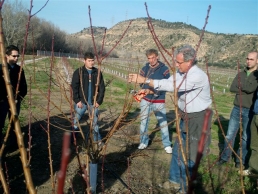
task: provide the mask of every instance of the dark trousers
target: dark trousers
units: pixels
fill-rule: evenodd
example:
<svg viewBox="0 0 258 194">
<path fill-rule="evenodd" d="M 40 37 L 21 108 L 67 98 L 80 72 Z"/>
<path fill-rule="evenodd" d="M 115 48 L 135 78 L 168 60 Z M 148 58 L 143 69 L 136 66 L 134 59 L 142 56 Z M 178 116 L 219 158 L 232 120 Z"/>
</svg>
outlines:
<svg viewBox="0 0 258 194">
<path fill-rule="evenodd" d="M 4 101 L 0 101 L 0 130 L 1 128 L 0 136 L 0 140 L 2 143 L 3 135 L 3 129 L 4 127 L 7 114 L 10 121 L 11 114 L 8 101 L 6 100 L 2 100 Z M 12 122 L 11 127 L 11 129 L 9 135 L 9 139 L 10 144 L 14 144 L 16 141 L 16 136 L 14 130 L 14 126 Z M 20 106 L 21 104 L 19 100 L 18 100 L 16 104 L 17 113 L 19 116 L 20 110 Z"/>
</svg>

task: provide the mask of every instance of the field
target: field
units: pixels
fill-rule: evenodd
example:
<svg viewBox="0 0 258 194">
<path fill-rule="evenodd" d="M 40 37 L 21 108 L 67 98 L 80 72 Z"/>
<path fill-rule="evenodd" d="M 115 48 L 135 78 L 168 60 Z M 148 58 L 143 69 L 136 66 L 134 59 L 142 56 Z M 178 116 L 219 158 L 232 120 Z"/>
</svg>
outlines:
<svg viewBox="0 0 258 194">
<path fill-rule="evenodd" d="M 107 61 L 103 62 L 102 68 L 106 85 L 106 92 L 104 102 L 100 108 L 101 114 L 99 119 L 100 131 L 105 145 L 98 160 L 97 193 L 107 193 L 118 194 L 122 193 L 149 194 L 168 194 L 173 192 L 163 187 L 163 183 L 168 180 L 169 166 L 172 155 L 166 154 L 162 146 L 160 135 L 155 117 L 151 117 L 149 129 L 151 140 L 150 146 L 144 150 L 138 150 L 139 138 L 139 104 L 134 101 L 129 91 L 139 87 L 132 84 L 128 84 L 122 74 L 126 75 L 133 70 L 137 71 L 143 65 L 133 61 L 122 63 L 118 61 L 113 62 Z M 32 147 L 27 152 L 31 156 L 30 165 L 33 181 L 38 193 L 55 193 L 57 187 L 56 174 L 60 169 L 63 133 L 71 129 L 71 95 L 69 83 L 74 70 L 83 64 L 79 60 L 73 59 L 55 58 L 52 62 L 48 57 L 33 63 L 25 64 L 24 68 L 29 89 L 28 94 L 23 102 L 20 118 L 25 145 L 29 144 L 30 136 Z M 195 186 L 195 194 L 214 193 L 241 193 L 241 178 L 234 166 L 233 157 L 231 162 L 222 166 L 215 165 L 219 158 L 220 150 L 224 140 L 222 129 L 226 133 L 230 112 L 233 106 L 234 95 L 229 92 L 229 87 L 235 73 L 227 69 L 211 68 L 210 77 L 213 99 L 213 108 L 214 112 L 212 128 L 212 142 L 209 155 L 203 159 L 198 171 L 198 179 Z M 72 144 L 70 159 L 66 173 L 64 193 L 86 193 L 86 183 L 83 178 L 79 166 L 88 164 L 87 149 L 87 142 L 80 134 L 76 141 L 76 146 Z M 22 169 L 18 151 L 7 153 L 3 160 L 4 167 L 8 180 L 11 193 L 27 193 Z M 175 117 L 173 103 L 173 93 L 167 93 L 167 113 L 169 128 L 173 143 L 176 136 L 174 121 Z M 245 193 L 257 193 L 257 177 L 243 177 Z M 89 130 L 89 120 L 86 113 L 81 122 L 81 127 L 84 133 Z M 223 128 L 219 128 L 219 120 Z"/>
</svg>

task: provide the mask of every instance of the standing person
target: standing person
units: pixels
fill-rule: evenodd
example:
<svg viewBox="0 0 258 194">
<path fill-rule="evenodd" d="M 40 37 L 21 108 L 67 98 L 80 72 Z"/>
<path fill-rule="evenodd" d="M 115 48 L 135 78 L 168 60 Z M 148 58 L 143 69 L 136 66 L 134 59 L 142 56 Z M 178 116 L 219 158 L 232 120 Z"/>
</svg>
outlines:
<svg viewBox="0 0 258 194">
<path fill-rule="evenodd" d="M 254 115 L 252 119 L 251 126 L 250 125 L 251 133 L 251 144 L 250 142 L 251 155 L 249 161 L 249 168 L 243 171 L 243 175 L 246 176 L 250 175 L 254 173 L 254 174 L 258 174 L 258 137 L 258 90 L 256 96 L 256 100 L 255 102 L 253 111 Z M 257 62 L 258 64 L 258 61 Z"/>
<path fill-rule="evenodd" d="M 212 102 L 210 94 L 210 86 L 208 77 L 197 65 L 197 60 L 195 59 L 196 51 L 189 45 L 183 45 L 176 50 L 174 55 L 175 57 L 175 64 L 178 69 L 176 73 L 175 81 L 173 75 L 168 79 L 157 80 L 153 79 L 147 79 L 140 75 L 134 74 L 130 74 L 128 80 L 130 82 L 145 83 L 157 90 L 162 91 L 169 91 L 171 92 L 175 90 L 174 85 L 174 80 L 178 91 L 178 106 L 181 117 L 180 126 L 182 145 L 185 151 L 188 150 L 186 155 L 188 167 L 187 167 L 190 174 L 191 175 L 193 167 L 195 164 L 198 146 L 202 131 L 206 109 L 209 109 Z M 170 189 L 175 189 L 181 192 L 187 192 L 186 185 L 187 181 L 186 174 L 186 168 L 179 147 L 179 139 L 177 137 L 173 147 L 172 157 L 170 167 L 169 182 L 164 183 L 164 187 Z M 202 154 L 205 154 L 210 143 L 210 135 L 211 115 L 208 121 L 208 131 L 205 143 L 205 148 Z M 146 94 L 152 91 L 150 90 L 146 90 Z"/>
<path fill-rule="evenodd" d="M 11 45 L 6 48 L 6 59 L 8 67 L 11 84 L 13 91 L 15 97 L 17 85 L 19 80 L 18 80 L 21 67 L 17 64 L 19 56 L 19 48 L 13 45 Z M 2 139 L 2 131 L 4 127 L 5 121 L 7 115 L 7 113 L 10 120 L 11 113 L 9 109 L 10 109 L 7 97 L 7 92 L 3 75 L 2 65 L 0 65 L 0 86 L 1 90 L 0 95 L 0 129 L 1 127 L 0 139 Z M 18 94 L 16 100 L 16 107 L 17 113 L 19 116 L 20 110 L 21 102 L 26 95 L 27 93 L 27 85 L 24 72 L 22 68 L 21 72 L 20 83 L 19 82 Z M 9 146 L 10 149 L 14 148 L 18 148 L 18 147 L 14 130 L 14 126 L 12 123 L 9 137 L 9 141 L 10 145 Z"/>
<path fill-rule="evenodd" d="M 74 131 L 78 130 L 79 121 L 84 114 L 87 109 L 90 116 L 94 111 L 93 122 L 93 135 L 94 141 L 100 141 L 101 137 L 99 131 L 99 127 L 97 122 L 99 113 L 98 107 L 102 104 L 105 92 L 105 86 L 103 77 L 101 71 L 99 77 L 99 84 L 96 92 L 96 87 L 98 76 L 98 69 L 94 67 L 94 55 L 90 52 L 86 52 L 84 55 L 84 65 L 76 70 L 73 74 L 72 80 L 73 100 L 75 104 L 74 107 L 75 111 L 74 124 Z M 94 105 L 94 96 L 97 92 L 97 97 Z"/>
<path fill-rule="evenodd" d="M 250 125 L 253 115 L 252 111 L 252 107 L 256 98 L 256 90 L 258 85 L 257 56 L 257 52 L 250 52 L 246 59 L 246 66 L 244 70 L 237 74 L 232 83 L 229 91 L 235 93 L 234 106 L 231 112 L 227 133 L 223 151 L 219 161 L 216 163 L 219 165 L 226 163 L 231 158 L 232 152 L 228 144 L 229 142 L 232 147 L 234 147 L 235 138 L 238 131 L 240 127 L 240 119 L 242 120 L 242 163 L 245 167 L 248 164 L 247 155 L 250 144 Z M 241 164 L 237 156 L 236 159 L 236 167 L 239 168 Z M 238 156 L 240 156 L 240 147 L 237 152 Z M 242 117 L 240 118 L 240 112 Z"/>
<path fill-rule="evenodd" d="M 140 132 L 140 143 L 137 149 L 144 149 L 148 146 L 149 142 L 148 128 L 149 124 L 150 116 L 151 112 L 153 111 L 158 121 L 159 126 L 161 130 L 162 136 L 162 140 L 166 153 L 170 154 L 172 153 L 171 142 L 169 138 L 169 134 L 166 115 L 165 100 L 166 91 L 161 91 L 153 90 L 154 94 L 148 94 L 141 99 L 140 105 L 141 111 L 140 115 L 141 119 Z M 146 56 L 148 59 L 148 63 L 141 69 L 140 74 L 148 79 L 166 79 L 170 77 L 169 69 L 166 65 L 158 60 L 158 51 L 154 49 L 150 49 L 146 51 Z M 151 87 L 146 83 L 141 84 L 142 89 L 148 89 Z"/>
</svg>

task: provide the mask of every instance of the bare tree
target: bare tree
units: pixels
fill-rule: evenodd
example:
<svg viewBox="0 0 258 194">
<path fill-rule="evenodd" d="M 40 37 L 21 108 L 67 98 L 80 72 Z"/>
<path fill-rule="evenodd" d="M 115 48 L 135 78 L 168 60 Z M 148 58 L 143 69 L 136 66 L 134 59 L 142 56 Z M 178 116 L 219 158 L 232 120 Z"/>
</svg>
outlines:
<svg viewBox="0 0 258 194">
<path fill-rule="evenodd" d="M 27 21 L 26 10 L 21 1 L 17 0 L 13 1 L 7 1 L 3 6 L 2 17 L 3 15 L 3 26 L 5 41 L 7 45 L 13 44 L 15 45 L 19 45 L 23 43 L 24 36 L 25 32 L 25 26 Z"/>
</svg>

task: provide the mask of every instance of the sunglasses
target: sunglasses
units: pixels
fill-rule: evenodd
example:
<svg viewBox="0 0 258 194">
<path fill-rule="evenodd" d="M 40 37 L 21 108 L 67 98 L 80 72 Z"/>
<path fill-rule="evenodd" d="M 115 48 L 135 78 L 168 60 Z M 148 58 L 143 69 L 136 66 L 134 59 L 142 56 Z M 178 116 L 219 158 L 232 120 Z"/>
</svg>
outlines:
<svg viewBox="0 0 258 194">
<path fill-rule="evenodd" d="M 14 58 L 17 58 L 15 57 L 19 58 L 19 55 L 10 55 Z"/>
</svg>

